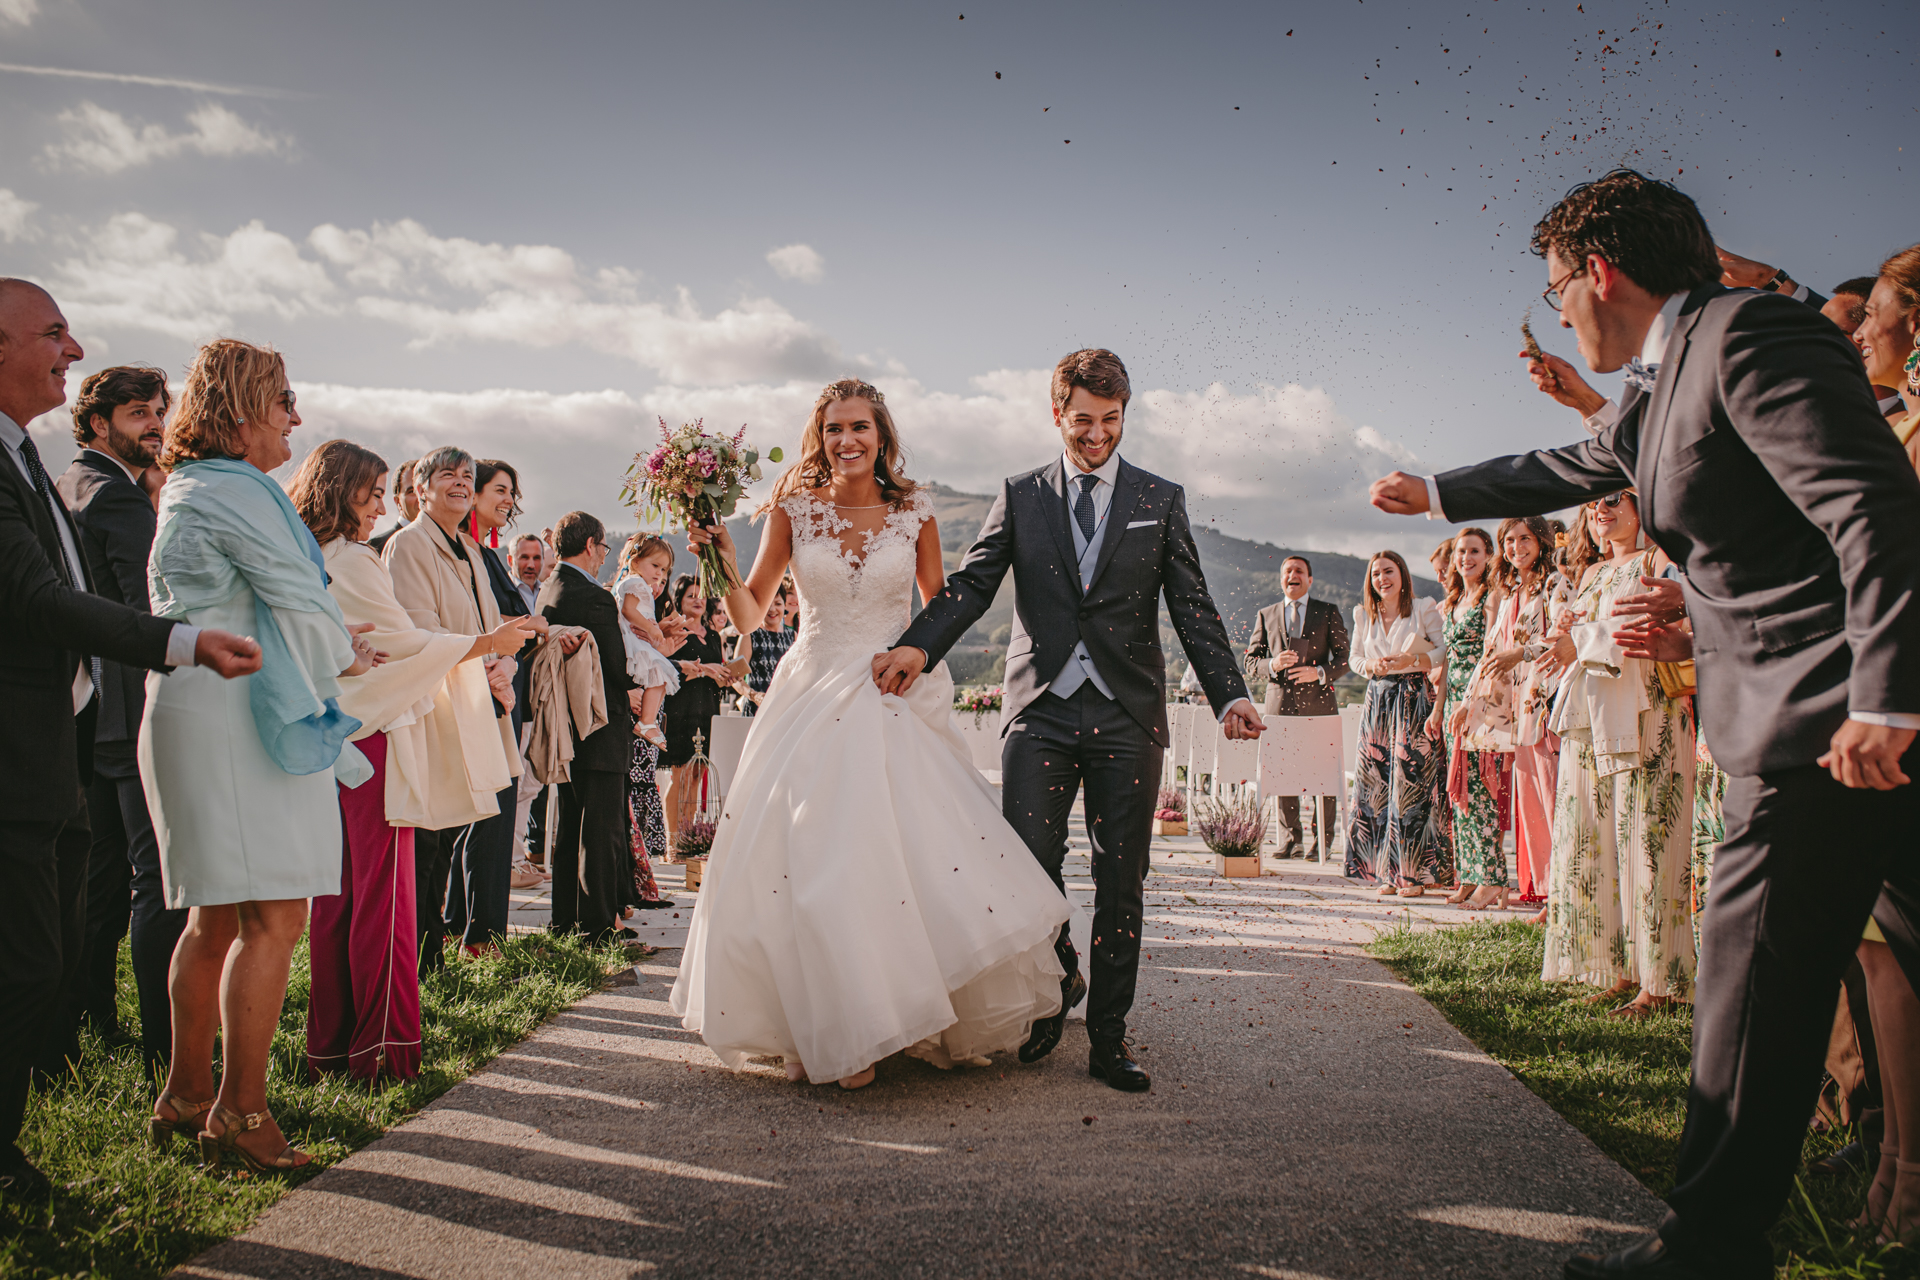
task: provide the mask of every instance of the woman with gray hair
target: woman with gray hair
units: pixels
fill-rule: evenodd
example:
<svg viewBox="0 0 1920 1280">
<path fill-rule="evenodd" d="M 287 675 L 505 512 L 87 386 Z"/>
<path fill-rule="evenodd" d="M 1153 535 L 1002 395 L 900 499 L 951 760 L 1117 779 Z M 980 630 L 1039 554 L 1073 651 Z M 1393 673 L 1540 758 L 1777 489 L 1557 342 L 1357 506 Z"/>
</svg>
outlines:
<svg viewBox="0 0 1920 1280">
<path fill-rule="evenodd" d="M 512 726 L 514 658 L 499 655 L 485 661 L 499 729 L 499 757 L 468 764 L 500 779 L 496 815 L 462 829 L 416 835 L 416 865 L 423 971 L 442 966 L 445 936 L 456 931 L 470 956 L 492 948 L 506 935 L 514 813 L 520 762 Z M 465 530 L 475 499 L 475 466 L 471 454 L 451 445 L 430 451 L 415 464 L 414 481 L 422 514 L 392 536 L 383 554 L 397 599 L 420 629 L 467 636 L 492 633 L 502 618 L 477 543 Z"/>
</svg>

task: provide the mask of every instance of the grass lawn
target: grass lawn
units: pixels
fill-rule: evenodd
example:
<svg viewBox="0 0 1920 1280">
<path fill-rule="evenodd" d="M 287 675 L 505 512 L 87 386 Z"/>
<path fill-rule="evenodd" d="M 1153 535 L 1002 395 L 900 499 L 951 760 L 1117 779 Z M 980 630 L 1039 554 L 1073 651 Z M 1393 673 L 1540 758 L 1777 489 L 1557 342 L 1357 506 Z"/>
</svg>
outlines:
<svg viewBox="0 0 1920 1280">
<path fill-rule="evenodd" d="M 609 974 L 627 963 L 620 947 L 593 948 L 578 940 L 536 934 L 511 938 L 498 958 L 457 962 L 423 982 L 424 1061 L 419 1079 L 374 1089 L 342 1078 L 307 1084 L 303 1054 L 308 985 L 306 942 L 298 946 L 267 1085 L 270 1107 L 289 1139 L 314 1157 L 301 1174 L 256 1178 L 229 1164 L 222 1173 L 203 1173 L 189 1144 L 176 1140 L 164 1155 L 147 1143 L 146 1123 L 157 1088 L 142 1073 L 137 1046 L 106 1057 L 92 1033 L 83 1032 L 86 1056 L 74 1078 L 51 1090 L 36 1090 L 29 1103 L 21 1146 L 56 1185 L 51 1205 L 33 1208 L 0 1203 L 0 1277 L 157 1277 L 212 1245 L 241 1232 L 286 1191 L 367 1144 L 605 982 Z M 124 1026 L 138 1027 L 131 975 L 123 943 L 119 1002 Z"/>
<path fill-rule="evenodd" d="M 1593 989 L 1541 982 L 1544 930 L 1518 920 L 1418 932 L 1402 929 L 1381 935 L 1370 950 L 1460 1030 L 1659 1196 L 1669 1190 L 1684 1119 L 1690 1072 L 1691 1007 L 1682 1006 L 1641 1022 L 1612 1019 L 1578 999 Z M 1917 1251 L 1873 1243 L 1873 1233 L 1845 1226 L 1863 1205 L 1868 1176 L 1845 1178 L 1803 1177 L 1772 1237 L 1780 1277 L 1920 1278 Z M 1845 1133 L 1808 1134 L 1806 1157 L 1816 1160 L 1850 1139 Z"/>
</svg>

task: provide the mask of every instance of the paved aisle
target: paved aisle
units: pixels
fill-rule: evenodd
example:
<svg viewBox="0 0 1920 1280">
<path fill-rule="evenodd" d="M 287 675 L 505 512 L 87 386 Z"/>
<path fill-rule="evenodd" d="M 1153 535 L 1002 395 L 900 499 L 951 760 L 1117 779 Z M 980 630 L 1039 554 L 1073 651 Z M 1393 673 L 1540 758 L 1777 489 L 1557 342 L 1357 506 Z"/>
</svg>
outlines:
<svg viewBox="0 0 1920 1280">
<path fill-rule="evenodd" d="M 1083 1023 L 1044 1064 L 946 1072 L 895 1056 L 864 1092 L 788 1084 L 772 1064 L 731 1074 L 667 1012 L 676 952 L 663 952 L 626 983 L 586 1000 L 407 1124 L 289 1196 L 244 1237 L 211 1250 L 178 1274 L 211 1277 L 401 1276 L 451 1280 L 528 1276 L 1258 1276 L 1300 1280 L 1398 1276 L 1556 1276 L 1570 1244 L 1617 1242 L 1657 1221 L 1662 1206 L 1358 947 L 1400 910 L 1298 861 L 1259 882 L 1215 880 L 1189 840 L 1157 846 L 1135 1038 L 1156 1086 L 1149 1095 L 1123 1096 L 1087 1078 Z M 666 915 L 656 936 L 677 945 L 686 921 Z M 1073 865 L 1083 904 L 1091 896 L 1083 850 Z M 1430 904 L 1412 912 L 1417 922 L 1460 915 Z M 661 887 L 690 906 L 672 867 Z"/>
</svg>

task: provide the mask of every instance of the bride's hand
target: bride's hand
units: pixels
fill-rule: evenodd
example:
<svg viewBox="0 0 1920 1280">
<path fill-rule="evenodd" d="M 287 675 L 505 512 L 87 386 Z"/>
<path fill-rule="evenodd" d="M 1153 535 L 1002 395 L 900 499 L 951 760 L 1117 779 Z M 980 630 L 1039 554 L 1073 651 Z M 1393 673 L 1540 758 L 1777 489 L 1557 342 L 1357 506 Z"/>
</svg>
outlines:
<svg viewBox="0 0 1920 1280">
<path fill-rule="evenodd" d="M 707 526 L 689 525 L 687 532 L 689 540 L 688 554 L 698 557 L 701 553 L 701 548 L 707 545 L 715 546 L 728 564 L 737 566 L 737 555 L 735 545 L 723 521 L 717 521 Z"/>
</svg>

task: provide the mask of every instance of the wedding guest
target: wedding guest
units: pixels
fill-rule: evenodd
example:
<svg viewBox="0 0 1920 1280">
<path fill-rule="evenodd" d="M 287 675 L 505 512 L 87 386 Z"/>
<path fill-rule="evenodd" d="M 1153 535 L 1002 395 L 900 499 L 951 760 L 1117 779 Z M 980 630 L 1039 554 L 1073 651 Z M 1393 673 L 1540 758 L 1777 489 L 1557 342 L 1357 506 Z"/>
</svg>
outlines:
<svg viewBox="0 0 1920 1280">
<path fill-rule="evenodd" d="M 1265 674 L 1268 680 L 1263 711 L 1264 716 L 1338 716 L 1339 710 L 1332 685 L 1348 672 L 1349 636 L 1338 607 L 1311 597 L 1313 577 L 1310 561 L 1295 554 L 1284 559 L 1281 570 L 1283 600 L 1259 611 L 1244 657 L 1248 677 Z M 1282 794 L 1277 801 L 1283 836 L 1279 856 L 1312 856 L 1300 817 L 1300 796 Z M 1335 796 L 1316 797 L 1315 841 L 1323 861 L 1331 844 L 1336 804 Z"/>
<path fill-rule="evenodd" d="M 383 554 L 386 544 L 397 531 L 419 518 L 419 499 L 414 484 L 415 460 L 404 461 L 393 473 L 392 483 L 400 518 L 393 528 L 367 541 L 377 556 Z"/>
<path fill-rule="evenodd" d="M 538 874 L 542 883 L 551 877 L 544 864 L 545 789 L 531 769 L 524 767 L 518 786 L 514 823 L 516 868 L 523 863 Z M 528 533 L 520 536 L 513 545 L 512 573 L 516 590 L 530 615 L 538 618 L 537 600 L 549 549 L 539 535 Z M 530 710 L 524 714 L 519 744 L 524 764 L 530 728 Z M 574 649 L 568 646 L 565 651 L 570 654 Z"/>
<path fill-rule="evenodd" d="M 746 675 L 733 686 L 741 692 L 741 712 L 751 717 L 764 699 L 780 662 L 798 637 L 790 622 L 797 617 L 798 603 L 790 581 L 783 580 L 776 589 L 773 602 L 762 625 L 740 639 L 733 653 L 734 662 L 744 660 L 748 663 Z"/>
<path fill-rule="evenodd" d="M 52 1185 L 17 1146 L 34 1064 L 60 1011 L 61 994 L 78 980 L 86 909 L 85 888 L 91 842 L 84 789 L 90 777 L 96 714 L 90 657 L 156 669 L 175 668 L 172 679 L 185 679 L 194 663 L 227 680 L 259 670 L 259 644 L 231 633 L 158 617 L 95 596 L 81 538 L 23 425 L 62 405 L 68 367 L 85 356 L 51 295 L 32 283 L 0 276 L 0 566 L 0 652 L 9 670 L 7 732 L 0 737 L 0 875 L 7 887 L 10 919 L 0 934 L 0 1044 L 0 1198 L 17 1202 L 47 1199 Z"/>
<path fill-rule="evenodd" d="M 306 1057 L 311 1074 L 344 1071 L 355 1079 L 412 1079 L 420 1073 L 421 1041 L 413 837 L 417 828 L 442 829 L 482 820 L 491 813 L 492 794 L 470 783 L 463 744 L 471 740 L 490 754 L 497 731 L 487 705 L 485 673 L 477 658 L 516 650 L 533 629 L 527 617 L 507 618 L 491 634 L 475 637 L 420 629 L 395 597 L 390 576 L 365 540 L 384 511 L 385 460 L 343 439 L 322 443 L 304 459 L 290 486 L 290 500 L 322 549 L 331 594 L 348 623 L 371 626 L 365 638 L 386 660 L 369 672 L 340 680 L 339 710 L 361 723 L 349 739 L 369 762 L 373 777 L 357 786 L 338 788 L 343 849 L 339 893 L 312 901 Z"/>
<path fill-rule="evenodd" d="M 1476 910 L 1496 903 L 1504 911 L 1513 882 L 1505 860 L 1499 798 L 1510 786 L 1511 754 L 1490 743 L 1483 749 L 1472 748 L 1465 737 L 1470 687 L 1484 651 L 1489 625 L 1501 602 L 1499 580 L 1504 568 L 1492 538 L 1484 529 L 1470 527 L 1455 534 L 1452 559 L 1446 570 L 1442 611 L 1447 664 L 1444 702 L 1437 701 L 1429 717 L 1428 733 L 1443 741 L 1452 848 L 1459 886 L 1447 901 Z"/>
<path fill-rule="evenodd" d="M 587 512 L 575 511 L 563 516 L 556 526 L 554 544 L 561 562 L 539 596 L 540 609 L 551 625 L 583 627 L 594 636 L 604 688 L 607 723 L 583 738 L 575 736 L 570 780 L 559 785 L 559 809 L 553 859 L 552 928 L 555 932 L 582 932 L 595 941 L 614 936 L 636 937 L 632 930 L 619 927 L 618 913 L 631 894 L 630 812 L 627 797 L 634 715 L 633 683 L 627 672 L 617 604 L 597 576 L 609 553 L 603 524 Z"/>
<path fill-rule="evenodd" d="M 1915 245 L 1886 259 L 1866 305 L 1863 319 L 1854 336 L 1871 383 L 1898 389 L 1905 412 L 1892 421 L 1895 433 L 1911 464 L 1920 469 L 1920 367 L 1910 374 L 1906 366 L 1920 346 L 1920 245 Z"/>
<path fill-rule="evenodd" d="M 1504 562 L 1504 600 L 1488 642 L 1480 679 L 1488 685 L 1504 683 L 1512 752 L 1512 813 L 1519 892 L 1522 901 L 1544 901 L 1552 854 L 1552 825 L 1559 757 L 1559 739 L 1547 725 L 1557 682 L 1542 673 L 1536 662 L 1550 647 L 1553 626 L 1570 595 L 1569 585 L 1553 564 L 1554 531 L 1543 517 L 1509 517 L 1496 531 Z M 1544 908 L 1536 923 L 1545 923 Z"/>
<path fill-rule="evenodd" d="M 393 534 L 383 554 L 397 598 L 418 627 L 437 632 L 469 636 L 491 634 L 500 624 L 500 612 L 478 543 L 465 530 L 473 509 L 474 469 L 472 456 L 450 445 L 431 451 L 416 463 L 414 481 L 422 515 Z M 416 834 L 416 869 L 423 970 L 441 966 L 445 937 L 457 934 L 466 955 L 493 950 L 506 934 L 512 841 L 510 818 L 500 822 L 484 821 L 430 835 Z M 518 666 L 510 655 L 484 658 L 498 724 L 499 756 L 470 754 L 469 771 L 496 784 L 495 816 L 513 813 L 520 759 L 509 713 L 516 702 L 513 681 Z"/>
<path fill-rule="evenodd" d="M 722 686 L 733 679 L 725 669 L 723 641 L 712 625 L 706 600 L 700 595 L 696 576 L 682 573 L 673 584 L 673 608 L 686 622 L 686 645 L 673 655 L 683 675 L 680 689 L 666 699 L 661 719 L 668 743 L 660 758 L 672 772 L 665 800 L 665 818 L 670 835 L 679 832 L 700 809 L 702 781 L 692 778 L 689 765 L 696 751 L 695 735 L 701 735 L 700 753 L 711 753 L 712 718 L 719 713 Z"/>
<path fill-rule="evenodd" d="M 88 810 L 92 831 L 87 890 L 86 950 L 80 998 L 71 1001 L 50 1055 L 43 1056 L 42 1070 L 59 1069 L 48 1057 L 78 1061 L 77 1026 L 83 1012 L 110 1048 L 138 1040 L 149 1072 L 171 1056 L 171 1026 L 166 974 L 187 913 L 165 907 L 157 844 L 134 753 L 145 704 L 145 670 L 107 660 L 102 663 Z M 56 485 L 75 521 L 96 593 L 142 613 L 150 612 L 145 573 L 156 524 L 155 507 L 141 481 L 162 448 L 164 419 L 172 400 L 162 371 L 142 366 L 117 366 L 87 376 L 73 408 L 75 438 L 82 448 Z M 138 1038 L 120 1030 L 116 1011 L 120 941 L 131 931 L 130 957 L 141 1011 Z"/>
<path fill-rule="evenodd" d="M 547 626 L 520 589 L 521 581 L 503 557 L 499 545 L 501 532 L 510 528 L 520 512 L 521 491 L 517 473 L 506 461 L 483 458 L 475 462 L 475 497 L 469 524 L 501 618 L 524 616 L 533 618 L 534 636 L 513 658 L 517 666 L 513 678 L 514 699 L 509 714 L 515 751 L 523 753 L 531 728 L 526 716 L 529 703 L 528 678 L 533 650 L 546 634 Z M 505 841 L 510 890 L 532 888 L 546 881 L 545 874 L 531 865 L 524 838 L 525 826 L 517 823 L 522 794 L 529 800 L 537 784 L 522 758 L 512 801 L 503 800 L 500 814 L 481 823 L 471 838 L 493 846 Z"/>
<path fill-rule="evenodd" d="M 632 893 L 629 912 L 674 906 L 673 900 L 662 898 L 651 866 L 667 856 L 667 838 L 658 780 L 659 755 L 664 736 L 648 717 L 659 714 L 653 700 L 679 684 L 679 671 L 665 655 L 677 651 L 685 643 L 677 624 L 670 631 L 659 626 L 674 558 L 672 548 L 660 536 L 648 534 L 632 537 L 621 554 L 622 575 L 612 589 L 622 613 L 622 633 L 629 675 L 642 692 L 642 701 L 634 727 L 628 793 Z"/>
<path fill-rule="evenodd" d="M 256 634 L 264 651 L 261 670 L 245 682 L 221 683 L 192 670 L 150 680 L 138 759 L 157 834 L 168 905 L 191 910 L 171 966 L 174 1058 L 151 1122 L 156 1139 L 199 1126 L 202 1157 L 214 1166 L 231 1157 L 258 1174 L 306 1165 L 267 1111 L 266 1070 L 294 950 L 307 921 L 307 899 L 340 892 L 341 830 L 335 778 L 354 785 L 371 776 L 366 759 L 345 741 L 361 724 L 337 708 L 341 679 L 370 671 L 376 658 L 366 641 L 353 635 L 327 588 L 322 553 L 271 472 L 292 458 L 287 436 L 301 423 L 280 354 L 224 338 L 201 348 L 188 372 L 178 410 L 167 428 L 161 461 L 169 470 L 147 576 L 155 614 Z M 216 1096 L 212 1073 L 216 1034 L 223 1067 Z"/>
<path fill-rule="evenodd" d="M 1438 852 L 1432 811 L 1439 792 L 1442 750 L 1427 728 L 1435 694 L 1428 673 L 1446 660 L 1443 624 L 1437 604 L 1429 598 L 1413 596 L 1411 576 L 1398 552 L 1379 551 L 1369 560 L 1361 604 L 1355 608 L 1350 661 L 1353 670 L 1369 679 L 1360 718 L 1358 754 L 1348 809 L 1346 875 L 1379 884 L 1381 896 L 1419 897 L 1438 880 Z"/>
</svg>

